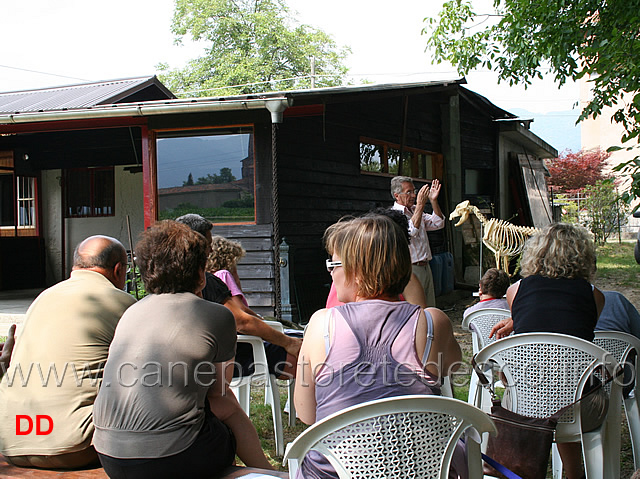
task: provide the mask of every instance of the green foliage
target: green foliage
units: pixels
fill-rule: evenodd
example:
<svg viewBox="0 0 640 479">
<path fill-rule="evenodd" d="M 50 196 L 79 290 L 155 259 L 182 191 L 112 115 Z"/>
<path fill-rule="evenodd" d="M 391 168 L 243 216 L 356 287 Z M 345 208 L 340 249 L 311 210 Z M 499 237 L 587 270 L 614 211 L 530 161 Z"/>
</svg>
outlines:
<svg viewBox="0 0 640 479">
<path fill-rule="evenodd" d="M 219 184 L 228 183 L 236 181 L 236 177 L 232 174 L 232 170 L 227 167 L 220 169 L 220 174 L 209 174 L 205 177 L 199 177 L 195 183 L 195 184 L 199 185 L 206 184 Z"/>
<path fill-rule="evenodd" d="M 631 204 L 636 198 L 640 198 L 640 157 L 637 156 L 631 160 L 620 164 L 613 168 L 613 170 L 629 176 L 632 182 L 631 181 L 630 189 L 624 192 L 621 196 L 622 200 L 627 204 Z M 634 212 L 638 209 L 639 205 L 636 205 L 633 210 Z"/>
<path fill-rule="evenodd" d="M 588 78 L 594 97 L 584 107 L 578 121 L 600 115 L 604 107 L 617 107 L 612 119 L 624 127 L 623 143 L 630 140 L 628 148 L 637 147 L 640 130 L 640 38 L 637 31 L 640 20 L 640 0 L 562 0 L 553 2 L 524 0 L 493 0 L 493 11 L 481 14 L 474 11 L 471 0 L 450 0 L 445 2 L 438 18 L 426 18 L 424 31 L 428 36 L 427 45 L 433 48 L 435 62 L 449 61 L 463 75 L 476 68 L 487 68 L 498 73 L 500 81 L 507 81 L 510 85 L 522 83 L 526 86 L 535 78 L 543 78 L 543 74 L 552 74 L 559 87 L 569 80 Z M 636 157 L 631 170 L 635 176 L 639 176 L 640 168 Z M 634 188 L 630 193 L 638 197 L 640 189 L 634 178 Z M 629 91 L 629 98 L 621 98 Z"/>
<path fill-rule="evenodd" d="M 220 169 L 220 174 L 208 174 L 204 177 L 200 177 L 194 182 L 192 173 L 189 173 L 187 180 L 183 182 L 183 186 L 189 186 L 207 184 L 218 184 L 229 183 L 237 180 L 233 174 L 231 169 L 227 167 Z"/>
<path fill-rule="evenodd" d="M 588 186 L 583 190 L 587 196 L 584 205 L 587 213 L 585 217 L 586 226 L 590 229 L 593 234 L 596 244 L 603 245 L 611 234 L 617 230 L 618 226 L 625 223 L 628 211 L 626 206 L 621 200 L 616 191 L 612 180 L 602 180 L 593 185 Z"/>
<path fill-rule="evenodd" d="M 569 196 L 565 194 L 554 195 L 554 203 L 560 204 L 562 208 L 562 214 L 561 221 L 569 223 L 577 223 L 579 220 L 579 212 L 578 203 L 575 201 L 569 201 Z"/>
<path fill-rule="evenodd" d="M 382 172 L 382 166 L 380 162 L 381 153 L 380 150 L 381 148 L 377 145 L 366 143 L 360 143 L 360 169 L 364 171 L 375 172 Z"/>
<path fill-rule="evenodd" d="M 141 299 L 148 295 L 140 274 L 139 268 L 136 266 L 134 270 L 130 265 L 129 268 L 125 287 L 128 292 L 137 299 Z"/>
<path fill-rule="evenodd" d="M 248 193 L 243 193 L 239 200 L 230 200 L 225 202 L 220 206 L 227 208 L 253 208 L 254 204 L 254 196 Z"/>
<path fill-rule="evenodd" d="M 308 25 L 297 24 L 283 0 L 176 0 L 172 26 L 178 45 L 186 35 L 205 45 L 205 55 L 190 61 L 184 69 L 171 70 L 167 64 L 161 64 L 156 67 L 161 71 L 160 78 L 171 90 L 182 96 L 219 96 L 310 87 L 311 61 L 315 59 L 316 87 L 342 85 L 347 69 L 342 63 L 351 50 L 347 48 L 339 48 L 329 35 Z"/>
<path fill-rule="evenodd" d="M 195 213 L 204 217 L 214 223 L 241 222 L 246 221 L 254 221 L 255 219 L 253 204 L 249 207 L 232 207 L 204 208 L 199 208 L 189 204 L 182 204 L 175 208 L 163 210 L 159 212 L 159 220 L 170 219 L 174 219 L 180 216 L 190 213 Z"/>
</svg>

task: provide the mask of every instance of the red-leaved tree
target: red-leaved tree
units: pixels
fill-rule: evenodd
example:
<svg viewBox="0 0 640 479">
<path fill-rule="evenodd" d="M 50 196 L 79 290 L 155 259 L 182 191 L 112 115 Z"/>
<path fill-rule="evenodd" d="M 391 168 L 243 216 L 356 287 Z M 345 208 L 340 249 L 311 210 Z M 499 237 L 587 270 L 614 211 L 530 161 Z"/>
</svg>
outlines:
<svg viewBox="0 0 640 479">
<path fill-rule="evenodd" d="M 598 180 L 604 180 L 613 176 L 602 171 L 606 164 L 606 160 L 610 157 L 610 153 L 599 149 L 593 150 L 581 150 L 575 153 L 570 150 L 566 150 L 561 153 L 559 157 L 549 161 L 546 164 L 551 176 L 547 181 L 548 186 L 553 189 L 555 193 L 564 193 L 571 194 L 581 191 L 588 185 L 595 185 Z"/>
</svg>

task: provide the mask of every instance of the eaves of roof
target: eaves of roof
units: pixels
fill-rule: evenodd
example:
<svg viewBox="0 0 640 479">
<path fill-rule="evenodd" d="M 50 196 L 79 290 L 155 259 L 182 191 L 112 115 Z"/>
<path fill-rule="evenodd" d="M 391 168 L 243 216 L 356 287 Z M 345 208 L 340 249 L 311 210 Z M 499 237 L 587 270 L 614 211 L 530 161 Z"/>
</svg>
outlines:
<svg viewBox="0 0 640 479">
<path fill-rule="evenodd" d="M 256 94 L 222 97 L 195 98 L 160 100 L 131 103 L 81 105 L 79 101 L 75 107 L 67 106 L 63 108 L 45 110 L 0 110 L 0 124 L 11 124 L 70 120 L 144 116 L 180 113 L 260 109 L 273 110 L 274 105 L 281 105 L 277 108 L 290 106 L 298 99 L 312 100 L 330 96 L 336 96 L 344 94 L 401 90 L 412 90 L 419 91 L 436 87 L 445 88 L 457 86 L 466 82 L 465 78 L 452 80 L 428 82 L 362 85 L 262 93 Z"/>
<path fill-rule="evenodd" d="M 159 93 L 168 98 L 176 98 L 155 76 L 87 83 L 34 90 L 0 93 L 0 113 L 13 114 L 18 114 L 34 112 L 61 111 L 88 108 L 103 104 L 113 104 L 146 88 L 155 87 Z"/>
</svg>

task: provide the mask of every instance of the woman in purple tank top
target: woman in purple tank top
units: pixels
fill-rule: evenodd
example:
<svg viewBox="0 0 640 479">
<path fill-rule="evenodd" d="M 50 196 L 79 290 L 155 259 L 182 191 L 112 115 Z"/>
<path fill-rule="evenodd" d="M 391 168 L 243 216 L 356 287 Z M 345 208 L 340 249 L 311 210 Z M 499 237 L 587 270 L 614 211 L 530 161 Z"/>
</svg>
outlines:
<svg viewBox="0 0 640 479">
<path fill-rule="evenodd" d="M 406 235 L 389 217 L 374 215 L 336 223 L 325 231 L 325 246 L 332 258 L 326 262 L 336 288 L 338 298 L 345 305 L 316 312 L 308 324 L 299 358 L 294 399 L 297 413 L 303 422 L 310 424 L 342 409 L 374 399 L 413 394 L 440 394 L 440 380 L 457 368 L 461 360 L 461 350 L 454 337 L 450 320 L 443 312 L 435 308 L 423 308 L 398 299 L 411 276 L 411 262 Z M 307 478 L 338 478 L 336 472 L 321 454 L 310 452 L 299 469 L 299 476 Z M 465 472 L 464 454 L 454 461 L 450 477 L 458 477 Z"/>
</svg>

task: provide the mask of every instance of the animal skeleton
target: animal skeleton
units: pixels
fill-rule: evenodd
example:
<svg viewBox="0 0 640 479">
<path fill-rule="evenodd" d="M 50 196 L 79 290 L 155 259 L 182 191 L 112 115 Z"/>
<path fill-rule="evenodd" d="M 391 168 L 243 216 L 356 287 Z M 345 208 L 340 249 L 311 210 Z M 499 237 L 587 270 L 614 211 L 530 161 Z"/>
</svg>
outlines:
<svg viewBox="0 0 640 479">
<path fill-rule="evenodd" d="M 467 221 L 470 213 L 474 213 L 482 225 L 484 230 L 483 243 L 494 253 L 496 262 L 496 267 L 509 273 L 509 264 L 511 257 L 519 255 L 522 251 L 527 238 L 539 232 L 538 228 L 518 226 L 497 218 L 487 219 L 479 210 L 476 206 L 470 205 L 469 201 L 465 200 L 457 205 L 455 209 L 450 215 L 450 221 L 460 216 L 460 220 L 454 226 L 458 226 Z"/>
</svg>

